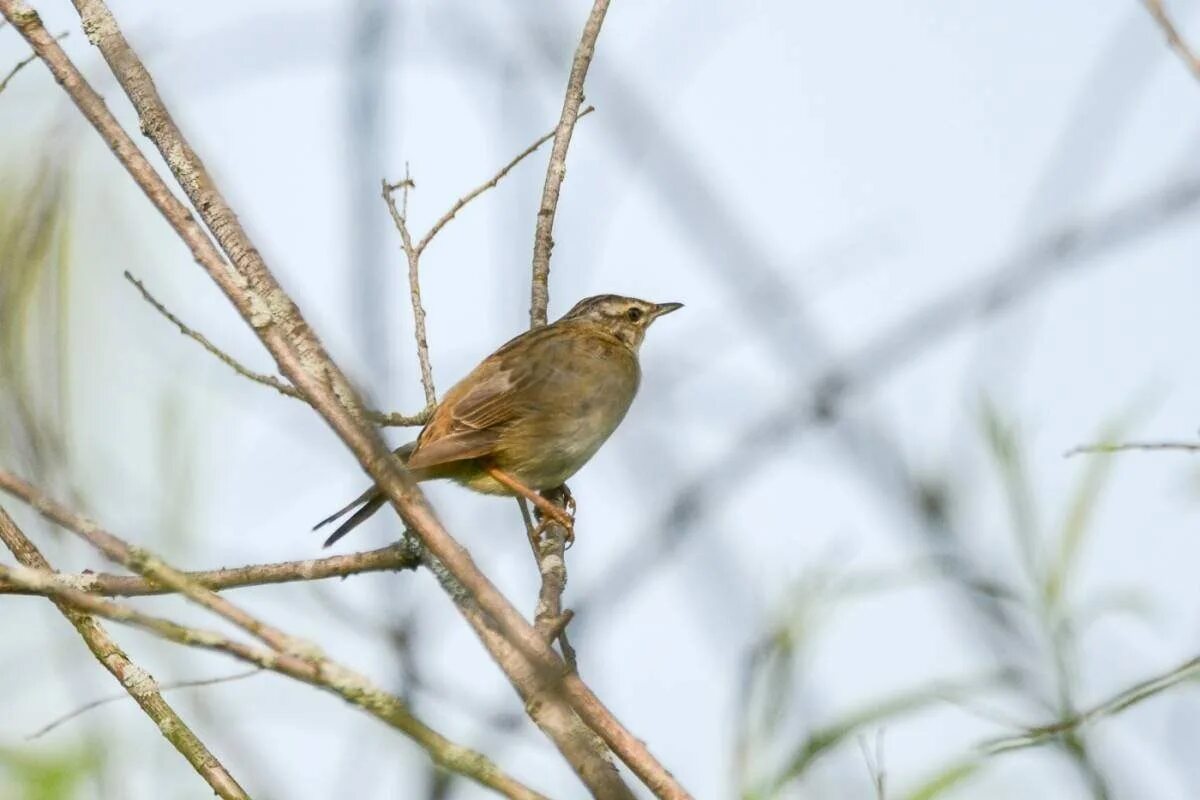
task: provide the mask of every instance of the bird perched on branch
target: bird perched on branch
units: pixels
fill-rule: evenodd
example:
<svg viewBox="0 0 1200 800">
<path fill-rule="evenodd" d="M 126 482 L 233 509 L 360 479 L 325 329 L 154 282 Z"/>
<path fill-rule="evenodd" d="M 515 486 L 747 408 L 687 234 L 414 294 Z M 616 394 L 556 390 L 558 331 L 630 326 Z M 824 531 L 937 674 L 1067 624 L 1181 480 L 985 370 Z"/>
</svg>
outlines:
<svg viewBox="0 0 1200 800">
<path fill-rule="evenodd" d="M 448 478 L 480 493 L 525 497 L 535 504 L 544 518 L 552 518 L 566 528 L 568 540 L 573 539 L 573 516 L 538 493 L 562 487 L 569 508 L 574 505 L 564 485 L 597 451 L 623 419 L 637 391 L 640 379 L 638 353 L 647 329 L 657 318 L 682 307 L 682 303 L 656 303 L 615 295 L 587 297 L 554 323 L 523 333 L 501 347 L 446 393 L 415 441 L 394 451 L 417 481 Z M 316 526 L 314 531 L 354 511 L 325 541 L 330 546 L 377 511 L 386 499 L 374 486 Z"/>
</svg>

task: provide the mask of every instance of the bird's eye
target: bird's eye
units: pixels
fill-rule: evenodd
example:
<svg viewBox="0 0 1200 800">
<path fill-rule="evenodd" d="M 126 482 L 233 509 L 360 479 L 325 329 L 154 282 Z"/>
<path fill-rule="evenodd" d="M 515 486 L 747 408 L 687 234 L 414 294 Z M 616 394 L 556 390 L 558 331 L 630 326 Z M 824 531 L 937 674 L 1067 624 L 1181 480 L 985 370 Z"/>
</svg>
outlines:
<svg viewBox="0 0 1200 800">
<path fill-rule="evenodd" d="M 643 315 L 643 312 L 640 308 L 634 307 L 629 309 L 626 313 L 627 318 L 632 322 L 636 323 L 642 319 Z"/>
</svg>

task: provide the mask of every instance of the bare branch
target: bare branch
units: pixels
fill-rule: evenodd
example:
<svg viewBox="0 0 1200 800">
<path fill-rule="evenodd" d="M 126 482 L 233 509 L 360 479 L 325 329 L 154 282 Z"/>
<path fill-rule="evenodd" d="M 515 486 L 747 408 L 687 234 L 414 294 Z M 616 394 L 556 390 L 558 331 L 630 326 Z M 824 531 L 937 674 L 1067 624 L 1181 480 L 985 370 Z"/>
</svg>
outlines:
<svg viewBox="0 0 1200 800">
<path fill-rule="evenodd" d="M 405 180 L 390 186 L 385 179 L 382 183 L 381 195 L 387 206 L 394 223 L 401 237 L 403 250 L 407 259 L 410 295 L 414 318 L 414 332 L 423 388 L 427 407 L 432 409 L 437 402 L 426 332 L 426 316 L 421 298 L 419 276 L 419 265 L 420 253 L 413 245 L 406 218 L 408 189 L 413 185 L 406 166 Z M 404 188 L 404 212 L 397 209 L 393 194 L 396 187 Z"/>
<path fill-rule="evenodd" d="M 1094 454 L 1113 453 L 1131 451 L 1174 451 L 1192 453 L 1200 453 L 1200 442 L 1168 441 L 1153 442 L 1147 441 L 1146 442 L 1102 443 L 1077 446 L 1064 453 L 1064 457 L 1070 457 L 1080 454 Z"/>
<path fill-rule="evenodd" d="M 558 129 L 556 128 L 540 138 L 519 154 L 495 174 L 491 179 L 472 190 L 455 202 L 451 208 L 440 218 L 439 218 L 416 246 L 416 254 L 421 255 L 436 235 L 469 203 L 488 190 L 493 188 L 514 168 L 523 160 L 537 150 L 540 146 L 554 137 Z M 579 113 L 577 119 L 581 119 L 595 110 L 594 106 L 589 106 Z"/>
<path fill-rule="evenodd" d="M 507 797 L 522 800 L 548 800 L 543 796 L 509 777 L 484 755 L 449 741 L 414 717 L 400 699 L 376 687 L 366 678 L 317 653 L 300 654 L 275 651 L 233 640 L 217 632 L 186 626 L 62 585 L 51 572 L 27 568 L 0 567 L 0 578 L 88 613 L 145 630 L 165 639 L 182 645 L 220 652 L 267 670 L 271 670 L 338 695 L 351 704 L 364 709 L 403 732 L 423 747 L 438 765 L 467 776 Z"/>
<path fill-rule="evenodd" d="M 248 795 L 228 771 L 163 698 L 154 679 L 128 657 L 95 619 L 59 599 L 54 604 L 75 628 L 97 660 L 111 673 L 139 706 L 154 722 L 163 735 L 191 765 L 219 797 L 229 800 L 248 800 Z M 0 506 L 0 539 L 25 568 L 49 574 L 52 568 L 41 553 Z"/>
<path fill-rule="evenodd" d="M 1170 47 L 1175 51 L 1195 78 L 1200 81 L 1200 58 L 1192 50 L 1177 29 L 1167 12 L 1161 0 L 1143 0 L 1144 4 L 1159 26 L 1164 34 Z"/>
<path fill-rule="evenodd" d="M 548 289 L 549 265 L 553 243 L 553 227 L 562 184 L 566 173 L 566 157 L 575 124 L 580 116 L 579 110 L 584 98 L 584 84 L 610 0 L 595 0 L 573 58 L 560 119 L 554 134 L 552 148 L 535 230 L 530 313 L 531 328 L 546 324 L 549 299 Z"/>
<path fill-rule="evenodd" d="M 240 375 L 252 381 L 274 389 L 285 396 L 308 403 L 307 398 L 296 388 L 279 377 L 257 372 L 246 367 L 216 346 L 204 335 L 188 326 L 153 296 L 140 280 L 136 278 L 129 272 L 125 270 L 124 277 L 138 289 L 144 299 L 163 316 L 177 327 L 182 334 L 195 341 L 207 351 Z M 371 421 L 384 426 L 420 426 L 426 423 L 431 413 L 431 406 L 413 415 L 404 415 L 396 413 L 386 413 L 373 410 L 364 410 L 364 416 Z"/>
<path fill-rule="evenodd" d="M 370 551 L 317 559 L 253 565 L 205 571 L 192 571 L 183 573 L 192 581 L 214 591 L 293 582 L 306 582 L 378 571 L 399 571 L 415 569 L 420 563 L 420 555 L 412 548 L 412 539 L 406 538 L 391 545 Z M 105 573 L 83 573 L 79 574 L 59 574 L 58 578 L 64 584 L 92 594 L 114 597 L 127 597 L 169 594 L 176 591 L 170 587 L 139 576 L 128 576 Z M 22 593 L 20 587 L 0 582 L 0 594 Z"/>
</svg>

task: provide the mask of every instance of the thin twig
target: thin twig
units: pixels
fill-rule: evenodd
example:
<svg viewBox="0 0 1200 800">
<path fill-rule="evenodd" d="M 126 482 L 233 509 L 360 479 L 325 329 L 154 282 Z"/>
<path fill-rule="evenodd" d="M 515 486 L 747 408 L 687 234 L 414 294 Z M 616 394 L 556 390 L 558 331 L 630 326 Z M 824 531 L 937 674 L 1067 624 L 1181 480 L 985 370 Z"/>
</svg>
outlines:
<svg viewBox="0 0 1200 800">
<path fill-rule="evenodd" d="M 529 510 L 525 498 L 517 495 L 516 500 L 521 513 L 528 540 L 531 547 L 532 554 L 536 562 L 540 557 L 540 533 L 537 529 Z"/>
<path fill-rule="evenodd" d="M 514 168 L 527 157 L 535 152 L 542 145 L 553 138 L 557 132 L 557 127 L 533 143 L 504 166 L 490 179 L 458 199 L 442 217 L 438 219 L 416 246 L 416 254 L 421 255 L 436 235 L 469 203 L 488 190 L 493 188 Z M 577 120 L 583 118 L 596 109 L 590 105 L 579 113 Z"/>
<path fill-rule="evenodd" d="M 543 528 L 535 525 L 524 499 L 518 496 L 517 501 L 541 581 L 535 613 L 535 627 L 549 645 L 558 641 L 564 660 L 571 671 L 577 671 L 577 658 L 566 634 L 566 627 L 574 616 L 574 611 L 562 609 L 561 597 L 567 583 L 567 574 L 565 562 L 566 532 L 561 526 L 547 521 Z"/>
<path fill-rule="evenodd" d="M 551 634 L 563 614 L 561 600 L 567 581 L 565 554 L 566 530 L 560 525 L 547 521 L 543 525 L 543 530 L 537 543 L 538 550 L 536 555 L 541 581 L 541 585 L 535 615 L 535 627 L 548 643 L 552 643 L 555 637 Z"/>
<path fill-rule="evenodd" d="M 574 55 L 568 79 L 560 120 L 556 128 L 535 229 L 532 276 L 530 319 L 532 328 L 546 324 L 549 299 L 548 286 L 550 259 L 553 246 L 553 227 L 562 184 L 566 173 L 566 157 L 574 127 L 580 115 L 579 110 L 584 98 L 584 83 L 595 49 L 596 44 L 609 4 L 609 0 L 595 0 Z"/>
<path fill-rule="evenodd" d="M 391 545 L 370 551 L 317 559 L 248 565 L 241 567 L 183 573 L 191 580 L 213 591 L 302 581 L 306 582 L 371 572 L 413 570 L 420 564 L 420 556 L 412 547 L 412 539 L 407 537 Z M 142 577 L 89 572 L 74 574 L 58 574 L 59 582 L 92 594 L 113 597 L 149 596 L 176 593 L 171 587 Z M 0 594 L 21 593 L 20 587 L 0 582 Z"/>
<path fill-rule="evenodd" d="M 1177 29 L 1167 12 L 1161 0 L 1143 0 L 1144 4 L 1163 32 L 1169 45 L 1181 59 L 1196 79 L 1200 81 L 1200 57 L 1189 46 Z"/>
<path fill-rule="evenodd" d="M 0 94 L 6 89 L 12 79 L 24 68 L 38 58 L 37 54 L 35 53 L 18 62 L 0 81 Z M 55 37 L 55 41 L 60 41 L 69 35 L 69 32 L 64 32 Z"/>
<path fill-rule="evenodd" d="M 57 599 L 54 604 L 75 628 L 93 655 L 109 673 L 113 675 L 160 731 L 219 797 L 229 800 L 248 800 L 247 794 L 224 766 L 163 698 L 153 677 L 131 660 L 94 618 Z M 53 569 L 41 553 L 0 506 L 0 539 L 25 568 L 48 574 Z"/>
<path fill-rule="evenodd" d="M 179 329 L 180 333 L 198 343 L 206 350 L 241 376 L 251 381 L 274 389 L 285 396 L 308 403 L 307 398 L 298 389 L 279 377 L 257 372 L 248 368 L 213 344 L 206 336 L 187 325 L 150 293 L 143 283 L 126 270 L 124 277 L 138 289 L 144 300 Z M 385 426 L 418 426 L 426 424 L 431 413 L 431 406 L 412 415 L 386 413 L 368 409 L 364 411 L 364 416 L 374 423 Z"/>
<path fill-rule="evenodd" d="M 169 321 L 177 327 L 180 333 L 196 342 L 212 355 L 243 377 L 260 384 L 274 389 L 285 396 L 307 402 L 303 394 L 293 386 L 280 378 L 251 370 L 217 347 L 205 336 L 183 322 L 162 303 L 153 296 L 141 281 L 126 270 L 123 274 L 126 280 L 136 287 L 143 299 Z"/>
<path fill-rule="evenodd" d="M 121 692 L 91 701 L 57 718 L 25 737 L 27 741 L 36 740 L 65 723 L 97 708 L 127 699 L 129 695 Z M 219 677 L 157 684 L 159 691 L 165 692 L 188 688 L 198 688 L 233 682 L 261 674 L 263 669 L 257 668 Z"/>
<path fill-rule="evenodd" d="M 186 626 L 62 585 L 51 572 L 27 568 L 10 568 L 0 565 L 0 578 L 68 604 L 82 611 L 145 630 L 165 639 L 182 645 L 220 652 L 267 670 L 273 671 L 328 691 L 367 711 L 403 732 L 423 747 L 437 765 L 467 776 L 507 797 L 523 800 L 548 800 L 544 796 L 530 789 L 504 773 L 484 755 L 450 741 L 415 718 L 400 699 L 376 687 L 366 678 L 320 655 L 279 652 L 231 639 L 215 631 Z"/>
<path fill-rule="evenodd" d="M 1070 457 L 1080 454 L 1094 454 L 1113 453 L 1131 451 L 1174 451 L 1192 453 L 1200 453 L 1200 442 L 1168 441 L 1155 442 L 1147 441 L 1145 442 L 1103 443 L 1077 446 L 1065 452 L 1063 457 Z"/>
<path fill-rule="evenodd" d="M 987 741 L 977 749 L 984 755 L 989 756 L 1039 745 L 1074 732 L 1102 718 L 1113 716 L 1131 707 L 1184 682 L 1200 678 L 1200 656 L 1197 656 L 1166 672 L 1142 681 L 1114 695 L 1096 706 L 1054 723 L 1029 729 L 1020 735 Z"/>
<path fill-rule="evenodd" d="M 548 285 L 551 251 L 553 247 L 553 227 L 566 167 L 566 157 L 575 125 L 581 116 L 580 110 L 584 97 L 584 84 L 610 0 L 595 0 L 584 27 L 572 61 L 559 122 L 556 126 L 535 230 L 531 285 L 530 328 L 546 325 L 549 298 Z M 535 618 L 535 630 L 549 645 L 558 637 L 567 669 L 576 674 L 576 659 L 565 633 L 565 626 L 571 617 L 562 613 L 561 598 L 567 579 L 565 560 L 566 532 L 560 525 L 549 523 L 539 541 L 530 533 L 541 578 L 541 585 Z M 630 761 L 632 741 L 624 737 L 615 739 L 593 724 L 594 728 L 658 797 L 689 797 L 682 786 L 668 773 L 645 769 L 654 763 L 648 752 L 636 753 L 636 760 Z M 577 703 L 576 709 L 584 712 Z"/>
<path fill-rule="evenodd" d="M 405 179 L 396 185 L 389 185 L 385 179 L 382 183 L 381 194 L 402 240 L 402 246 L 408 265 L 409 287 L 414 319 L 414 332 L 422 383 L 427 407 L 431 408 L 436 405 L 436 392 L 433 380 L 426 329 L 426 316 L 422 302 L 419 277 L 420 254 L 413 244 L 406 220 L 408 191 L 412 181 L 406 165 Z M 403 188 L 404 212 L 397 209 L 393 193 L 397 186 Z"/>
</svg>

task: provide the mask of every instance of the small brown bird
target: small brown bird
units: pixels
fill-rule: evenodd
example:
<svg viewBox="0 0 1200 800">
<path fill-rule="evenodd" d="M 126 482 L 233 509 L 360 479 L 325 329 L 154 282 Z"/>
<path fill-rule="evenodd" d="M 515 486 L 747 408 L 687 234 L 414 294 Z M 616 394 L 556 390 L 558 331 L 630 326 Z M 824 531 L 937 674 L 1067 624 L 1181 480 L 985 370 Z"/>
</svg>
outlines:
<svg viewBox="0 0 1200 800">
<path fill-rule="evenodd" d="M 524 496 L 566 528 L 573 537 L 572 517 L 536 492 L 562 487 L 597 451 L 623 419 L 637 391 L 640 379 L 638 352 L 648 327 L 659 317 L 683 307 L 681 303 L 656 303 L 615 295 L 602 295 L 583 299 L 557 322 L 518 335 L 490 356 L 447 392 L 414 442 L 395 449 L 416 481 L 451 479 L 479 493 Z M 374 486 L 317 525 L 315 530 L 355 510 L 324 542 L 327 548 L 378 510 L 385 498 Z"/>
</svg>

